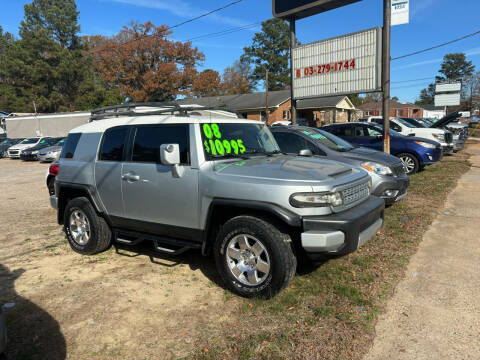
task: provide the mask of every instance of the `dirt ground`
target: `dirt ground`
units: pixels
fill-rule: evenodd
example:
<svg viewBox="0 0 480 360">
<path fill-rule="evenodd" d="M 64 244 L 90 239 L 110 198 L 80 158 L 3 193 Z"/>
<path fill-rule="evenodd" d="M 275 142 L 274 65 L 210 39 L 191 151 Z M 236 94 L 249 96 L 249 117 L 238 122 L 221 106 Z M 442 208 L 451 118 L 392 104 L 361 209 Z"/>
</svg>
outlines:
<svg viewBox="0 0 480 360">
<path fill-rule="evenodd" d="M 7 304 L 9 340 L 7 355 L 12 359 L 164 359 L 187 356 L 196 346 L 201 345 L 198 339 L 207 334 L 212 335 L 222 327 L 217 325 L 228 318 L 232 309 L 225 304 L 224 290 L 219 285 L 212 259 L 202 257 L 198 251 L 174 259 L 151 253 L 149 243 L 131 250 L 112 248 L 104 253 L 88 257 L 74 253 L 68 245 L 60 226 L 56 222 L 56 212 L 50 208 L 45 179 L 48 164 L 6 159 L 0 159 L 0 273 L 0 304 Z"/>
</svg>

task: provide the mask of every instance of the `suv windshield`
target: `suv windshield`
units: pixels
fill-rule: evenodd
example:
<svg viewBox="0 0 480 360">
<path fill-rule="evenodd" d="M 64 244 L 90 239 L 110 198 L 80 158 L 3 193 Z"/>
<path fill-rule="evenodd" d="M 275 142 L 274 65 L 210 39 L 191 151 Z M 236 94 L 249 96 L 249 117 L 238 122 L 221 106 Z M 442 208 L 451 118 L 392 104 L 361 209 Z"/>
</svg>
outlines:
<svg viewBox="0 0 480 360">
<path fill-rule="evenodd" d="M 261 124 L 223 123 L 205 123 L 201 125 L 202 140 L 204 151 L 207 159 L 213 159 L 235 157 L 241 157 L 248 154 L 269 154 L 276 153 L 280 151 L 272 135 L 266 126 Z"/>
<path fill-rule="evenodd" d="M 27 138 L 23 140 L 20 144 L 35 144 L 37 143 L 39 139 L 37 138 Z"/>
<path fill-rule="evenodd" d="M 54 146 L 62 146 L 66 139 L 64 139 L 66 138 L 62 139 L 54 144 Z"/>
<path fill-rule="evenodd" d="M 391 118 L 394 120 L 409 128 L 415 128 L 417 127 L 406 120 L 401 118 Z"/>
<path fill-rule="evenodd" d="M 379 125 L 372 125 L 372 127 L 379 131 L 379 134 L 374 134 L 377 135 L 383 135 L 383 126 Z M 390 129 L 390 136 L 398 137 L 402 137 L 404 136 L 395 131 Z"/>
<path fill-rule="evenodd" d="M 318 142 L 332 150 L 342 152 L 350 151 L 354 148 L 351 144 L 340 138 L 325 131 L 316 128 L 312 128 L 307 130 L 302 130 L 303 133 L 308 136 L 316 142 Z"/>
</svg>

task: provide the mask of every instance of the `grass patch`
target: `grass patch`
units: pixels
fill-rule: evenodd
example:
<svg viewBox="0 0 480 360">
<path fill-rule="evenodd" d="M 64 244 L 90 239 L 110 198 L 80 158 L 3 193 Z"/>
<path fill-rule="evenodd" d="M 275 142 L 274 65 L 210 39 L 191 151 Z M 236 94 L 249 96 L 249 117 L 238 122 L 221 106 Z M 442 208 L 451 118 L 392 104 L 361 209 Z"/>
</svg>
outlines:
<svg viewBox="0 0 480 360">
<path fill-rule="evenodd" d="M 297 275 L 287 289 L 271 300 L 234 298 L 230 300 L 234 310 L 220 332 L 227 335 L 212 337 L 206 334 L 199 340 L 208 351 L 200 350 L 191 356 L 196 359 L 273 359 L 277 358 L 304 359 L 360 359 L 368 349 L 370 342 L 373 338 L 373 329 L 378 316 L 397 283 L 403 276 L 410 257 L 414 254 L 423 235 L 442 208 L 447 196 L 458 180 L 470 167 L 465 154 L 461 153 L 446 157 L 444 161 L 428 167 L 422 172 L 411 177 L 410 193 L 403 201 L 388 208 L 385 213 L 385 226 L 377 236 L 354 253 L 341 258 L 329 260 L 306 274 Z"/>
</svg>

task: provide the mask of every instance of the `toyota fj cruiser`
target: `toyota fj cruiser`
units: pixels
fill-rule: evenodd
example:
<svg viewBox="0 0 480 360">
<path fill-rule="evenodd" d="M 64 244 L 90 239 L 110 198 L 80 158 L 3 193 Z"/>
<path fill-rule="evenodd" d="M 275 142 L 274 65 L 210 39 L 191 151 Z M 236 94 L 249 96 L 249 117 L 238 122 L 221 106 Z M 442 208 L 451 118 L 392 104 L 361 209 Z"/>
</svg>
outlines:
<svg viewBox="0 0 480 360">
<path fill-rule="evenodd" d="M 243 296 L 271 297 L 289 284 L 295 274 L 298 254 L 303 253 L 314 259 L 324 254 L 341 255 L 354 251 L 376 234 L 383 222 L 384 201 L 371 195 L 370 178 L 365 171 L 339 162 L 282 154 L 265 123 L 225 115 L 221 112 L 210 112 L 170 105 L 151 104 L 147 105 L 130 104 L 93 111 L 90 123 L 75 128 L 69 134 L 62 151 L 51 204 L 58 209 L 58 223 L 62 224 L 72 250 L 82 254 L 94 254 L 105 250 L 114 242 L 130 245 L 147 240 L 152 241 L 156 250 L 174 255 L 197 247 L 205 255 L 213 253 L 218 271 L 227 286 L 233 291 Z"/>
</svg>

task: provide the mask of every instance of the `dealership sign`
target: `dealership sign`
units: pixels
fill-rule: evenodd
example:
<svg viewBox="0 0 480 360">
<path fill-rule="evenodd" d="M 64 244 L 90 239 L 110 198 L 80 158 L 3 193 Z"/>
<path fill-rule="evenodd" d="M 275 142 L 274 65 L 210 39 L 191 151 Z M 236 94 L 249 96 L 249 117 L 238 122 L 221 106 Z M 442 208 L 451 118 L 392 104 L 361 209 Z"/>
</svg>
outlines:
<svg viewBox="0 0 480 360">
<path fill-rule="evenodd" d="M 372 92 L 381 91 L 381 27 L 371 29 L 330 39 L 306 44 L 293 48 L 293 67 L 294 71 L 293 84 L 294 99 L 299 99 Z"/>
<path fill-rule="evenodd" d="M 456 106 L 460 105 L 461 99 L 461 94 L 462 82 L 448 82 L 446 83 L 440 83 L 436 84 L 435 89 L 436 94 L 435 95 L 435 106 Z"/>
<path fill-rule="evenodd" d="M 409 23 L 409 0 L 392 0 L 391 24 L 392 26 L 396 25 L 407 24 Z"/>
<path fill-rule="evenodd" d="M 273 16 L 286 19 L 293 19 L 297 20 L 323 12 L 327 11 L 350 4 L 361 1 L 362 0 L 272 0 L 272 4 Z"/>
</svg>

